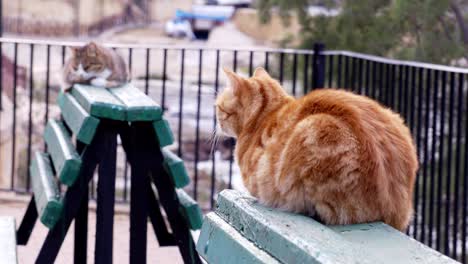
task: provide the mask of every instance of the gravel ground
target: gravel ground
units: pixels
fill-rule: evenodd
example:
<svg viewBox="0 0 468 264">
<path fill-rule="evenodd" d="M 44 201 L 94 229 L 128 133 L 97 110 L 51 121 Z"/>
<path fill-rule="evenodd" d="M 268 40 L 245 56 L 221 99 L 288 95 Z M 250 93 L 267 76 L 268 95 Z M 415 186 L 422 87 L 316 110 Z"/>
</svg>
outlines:
<svg viewBox="0 0 468 264">
<path fill-rule="evenodd" d="M 114 218 L 114 234 L 113 259 L 114 263 L 129 263 L 129 223 L 128 206 L 122 205 L 116 205 L 116 214 Z M 183 263 L 177 247 L 159 247 L 151 225 L 148 225 L 148 235 L 147 258 L 149 263 L 170 263 L 172 264 Z M 38 221 L 30 238 L 29 243 L 25 246 L 18 246 L 18 259 L 19 263 L 33 263 L 38 253 L 47 234 L 48 229 Z M 23 215 L 26 209 L 29 198 L 24 195 L 16 195 L 9 193 L 0 193 L 0 216 L 14 216 L 16 220 L 16 225 L 19 226 Z M 72 224 L 60 251 L 55 263 L 59 264 L 64 263 L 70 263 L 73 256 L 73 238 L 74 228 Z M 94 210 L 90 209 L 88 235 L 88 263 L 94 263 L 94 243 L 96 220 L 96 216 Z M 90 208 L 94 207 L 92 202 Z"/>
</svg>

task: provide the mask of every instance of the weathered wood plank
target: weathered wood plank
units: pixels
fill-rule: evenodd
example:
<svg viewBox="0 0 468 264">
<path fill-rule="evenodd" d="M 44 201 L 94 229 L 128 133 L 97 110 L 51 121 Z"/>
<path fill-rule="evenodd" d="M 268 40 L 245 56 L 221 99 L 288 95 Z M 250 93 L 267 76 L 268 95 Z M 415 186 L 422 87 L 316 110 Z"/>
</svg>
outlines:
<svg viewBox="0 0 468 264">
<path fill-rule="evenodd" d="M 62 183 L 68 186 L 72 186 L 75 182 L 80 172 L 81 164 L 81 159 L 76 150 L 72 142 L 69 134 L 62 122 L 54 120 L 49 120 L 44 132 L 44 138 L 48 148 L 48 151 L 52 159 L 55 170 L 57 173 L 58 177 Z"/>
<path fill-rule="evenodd" d="M 164 119 L 160 119 L 162 120 L 155 121 L 154 120 L 153 125 L 160 147 L 164 147 L 173 144 L 174 140 L 172 132 L 169 125 L 168 121 Z"/>
<path fill-rule="evenodd" d="M 245 237 L 283 263 L 380 263 L 368 253 L 366 249 L 352 243 L 336 232 L 308 217 L 276 210 L 260 205 L 255 198 L 234 190 L 224 190 L 218 196 L 218 205 L 216 213 L 238 231 Z"/>
<path fill-rule="evenodd" d="M 8 217 L 2 216 L 0 219 L 0 262 L 6 264 L 12 264 L 17 263 L 16 238 L 16 232 L 15 221 L 13 217 Z"/>
<path fill-rule="evenodd" d="M 61 198 L 57 184 L 54 177 L 49 155 L 37 151 L 31 164 L 30 169 L 32 184 L 36 205 L 41 222 L 46 226 L 52 229 L 62 214 L 63 206 L 63 202 Z"/>
<path fill-rule="evenodd" d="M 161 119 L 162 115 L 162 111 L 161 107 L 157 104 L 150 98 L 144 93 L 137 88 L 130 84 L 127 84 L 121 87 L 109 89 L 109 92 L 117 98 L 125 105 L 126 109 L 126 120 L 130 122 L 135 121 L 152 121 Z"/>
<path fill-rule="evenodd" d="M 70 92 L 73 96 L 88 113 L 92 116 L 100 118 L 106 118 L 114 120 L 119 120 L 123 121 L 126 120 L 126 106 L 118 99 L 111 93 L 106 89 L 87 85 L 75 84 Z"/>
<path fill-rule="evenodd" d="M 209 263 L 241 264 L 270 263 L 280 263 L 266 252 L 258 248 L 222 219 L 214 213 L 210 213 L 206 215 L 196 248 L 199 254 Z"/>
<path fill-rule="evenodd" d="M 176 188 L 182 188 L 189 184 L 190 180 L 190 179 L 186 170 L 183 160 L 181 159 L 176 155 L 170 151 L 166 149 L 162 149 L 162 151 L 164 158 L 164 167 L 172 179 Z"/>
<path fill-rule="evenodd" d="M 58 104 L 61 109 L 61 113 L 64 119 L 68 126 L 76 136 L 78 140 L 86 144 L 90 144 L 94 136 L 96 131 L 99 124 L 99 119 L 94 117 L 90 116 L 76 100 L 75 98 L 68 93 L 60 93 L 57 100 Z"/>
<path fill-rule="evenodd" d="M 183 214 L 189 225 L 190 229 L 195 230 L 197 230 L 201 228 L 203 220 L 203 215 L 199 206 L 186 192 L 181 189 L 177 189 L 176 191 Z"/>
<path fill-rule="evenodd" d="M 380 222 L 375 223 L 339 226 L 329 226 L 329 228 L 335 231 L 353 243 L 361 246 L 367 249 L 369 255 L 373 255 L 379 259 L 379 263 L 389 264 L 398 263 L 459 263 L 413 239 L 385 224 Z"/>
</svg>

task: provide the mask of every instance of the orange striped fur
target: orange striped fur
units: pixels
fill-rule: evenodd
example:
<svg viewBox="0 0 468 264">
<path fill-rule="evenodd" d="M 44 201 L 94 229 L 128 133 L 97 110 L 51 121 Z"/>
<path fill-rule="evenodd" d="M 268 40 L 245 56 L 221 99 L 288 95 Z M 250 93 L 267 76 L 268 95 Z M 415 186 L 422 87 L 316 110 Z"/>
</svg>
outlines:
<svg viewBox="0 0 468 264">
<path fill-rule="evenodd" d="M 224 133 L 237 138 L 235 154 L 241 170 L 243 181 L 248 190 L 265 205 L 288 211 L 318 216 L 325 224 L 350 224 L 377 221 L 382 221 L 400 230 L 405 230 L 411 219 L 413 190 L 418 163 L 415 149 L 410 132 L 399 115 L 383 107 L 371 99 L 345 91 L 328 89 L 316 90 L 299 99 L 287 95 L 278 82 L 270 77 L 264 69 L 258 67 L 252 78 L 244 78 L 229 70 L 225 70 L 231 85 L 218 96 L 216 104 L 217 118 Z"/>
</svg>

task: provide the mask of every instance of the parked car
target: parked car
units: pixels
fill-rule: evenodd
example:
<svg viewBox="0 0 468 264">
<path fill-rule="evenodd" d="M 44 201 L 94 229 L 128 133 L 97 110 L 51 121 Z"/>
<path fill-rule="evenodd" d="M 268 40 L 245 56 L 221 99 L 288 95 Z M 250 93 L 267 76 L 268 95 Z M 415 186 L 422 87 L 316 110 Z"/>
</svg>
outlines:
<svg viewBox="0 0 468 264">
<path fill-rule="evenodd" d="M 230 6 L 221 6 L 199 5 L 194 5 L 190 12 L 179 10 L 176 11 L 175 19 L 167 22 L 165 30 L 168 35 L 176 37 L 184 36 L 192 38 L 199 38 L 206 39 L 210 31 L 216 26 L 223 23 L 231 17 L 234 12 L 234 7 Z"/>
<path fill-rule="evenodd" d="M 216 1 L 218 5 L 228 5 L 238 7 L 248 7 L 252 4 L 252 0 L 214 0 Z"/>
<path fill-rule="evenodd" d="M 165 31 L 167 35 L 171 37 L 175 37 L 179 38 L 186 37 L 190 39 L 194 39 L 195 38 L 195 34 L 193 32 L 191 23 L 187 20 L 176 18 L 166 22 L 165 27 Z"/>
</svg>

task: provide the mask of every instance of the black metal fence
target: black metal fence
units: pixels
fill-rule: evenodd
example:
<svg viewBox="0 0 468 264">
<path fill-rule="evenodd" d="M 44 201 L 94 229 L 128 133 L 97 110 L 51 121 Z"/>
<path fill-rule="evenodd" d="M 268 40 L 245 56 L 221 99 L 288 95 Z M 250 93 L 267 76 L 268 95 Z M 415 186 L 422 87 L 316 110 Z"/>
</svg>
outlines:
<svg viewBox="0 0 468 264">
<path fill-rule="evenodd" d="M 222 67 L 230 67 L 249 76 L 257 66 L 262 66 L 280 81 L 286 90 L 297 97 L 313 89 L 321 87 L 339 87 L 369 96 L 398 112 L 404 117 L 414 136 L 421 167 L 418 173 L 414 199 L 415 207 L 414 219 L 408 231 L 409 235 L 447 255 L 466 263 L 466 256 L 468 180 L 468 69 L 395 60 L 344 51 L 323 51 L 323 46 L 317 45 L 314 51 L 279 49 L 219 49 L 198 47 L 123 45 L 109 45 L 126 57 L 133 76 L 133 83 L 162 105 L 175 135 L 176 143 L 170 147 L 184 159 L 192 178 L 192 184 L 186 188 L 206 211 L 212 208 L 218 192 L 224 188 L 242 188 L 238 169 L 233 160 L 234 141 L 226 138 L 212 145 L 212 132 L 216 127 L 213 104 L 217 93 L 224 85 L 224 76 L 220 73 Z M 2 55 L 0 62 L 1 97 L 0 130 L 0 185 L 5 191 L 28 192 L 30 187 L 27 167 L 32 153 L 45 147 L 41 137 L 46 119 L 60 116 L 55 101 L 59 87 L 53 76 L 58 75 L 68 53 L 66 47 L 78 43 L 48 42 L 8 39 L 0 39 L 0 51 Z M 129 171 L 123 155 L 119 152 L 117 199 L 123 202 L 129 201 L 128 187 Z M 94 185 L 91 192 L 94 196 Z"/>
</svg>

